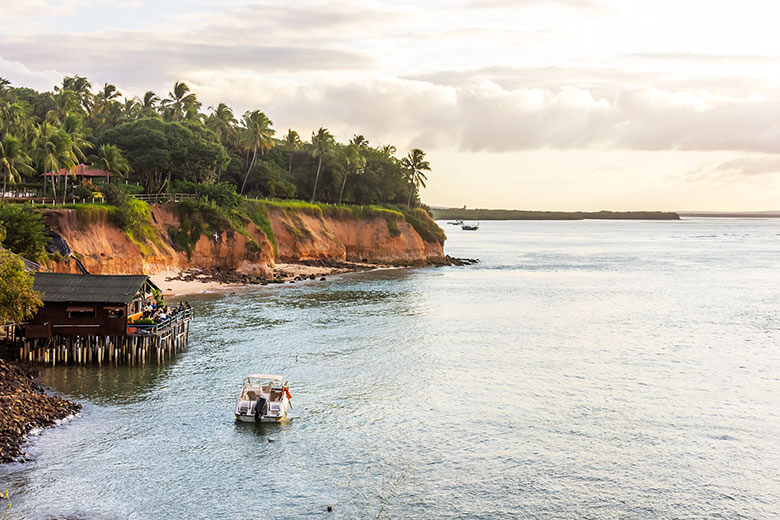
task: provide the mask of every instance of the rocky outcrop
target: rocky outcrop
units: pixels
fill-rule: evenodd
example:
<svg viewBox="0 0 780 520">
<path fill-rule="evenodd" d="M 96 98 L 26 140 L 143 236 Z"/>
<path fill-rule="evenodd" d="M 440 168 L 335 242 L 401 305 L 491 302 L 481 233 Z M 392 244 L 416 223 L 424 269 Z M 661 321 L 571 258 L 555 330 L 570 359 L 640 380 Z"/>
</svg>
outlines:
<svg viewBox="0 0 780 520">
<path fill-rule="evenodd" d="M 36 382 L 34 369 L 23 365 L 12 364 L 0 359 L 0 463 L 16 460 L 23 454 L 21 448 L 27 435 L 32 429 L 52 426 L 62 419 L 79 412 L 82 406 L 59 397 L 46 394 L 43 388 Z"/>
<path fill-rule="evenodd" d="M 438 264 L 444 259 L 443 244 L 425 241 L 403 217 L 391 222 L 381 216 L 356 217 L 344 214 L 331 216 L 269 205 L 267 211 L 276 247 L 253 222 L 246 222 L 240 232 L 233 230 L 216 235 L 202 235 L 188 253 L 174 247 L 177 232 L 182 226 L 169 206 L 153 205 L 151 209 L 154 220 L 154 237 L 137 241 L 113 223 L 107 211 L 84 209 L 52 209 L 43 211 L 44 221 L 48 227 L 62 237 L 76 256 L 91 274 L 143 273 L 152 274 L 179 269 L 229 269 L 238 273 L 255 276 L 268 276 L 276 261 L 291 262 L 316 259 L 398 265 Z M 63 256 L 49 261 L 46 267 L 51 271 L 79 273 L 76 262 Z"/>
</svg>

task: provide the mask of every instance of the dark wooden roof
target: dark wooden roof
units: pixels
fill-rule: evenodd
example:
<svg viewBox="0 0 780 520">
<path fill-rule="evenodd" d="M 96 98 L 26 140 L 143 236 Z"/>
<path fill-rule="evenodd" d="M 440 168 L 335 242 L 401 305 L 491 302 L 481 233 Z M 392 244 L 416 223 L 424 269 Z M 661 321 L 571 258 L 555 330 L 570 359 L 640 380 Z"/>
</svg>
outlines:
<svg viewBox="0 0 780 520">
<path fill-rule="evenodd" d="M 33 289 L 42 293 L 42 301 L 47 302 L 128 303 L 147 282 L 152 288 L 159 289 L 149 279 L 147 275 L 94 275 L 55 273 L 35 273 Z"/>
</svg>

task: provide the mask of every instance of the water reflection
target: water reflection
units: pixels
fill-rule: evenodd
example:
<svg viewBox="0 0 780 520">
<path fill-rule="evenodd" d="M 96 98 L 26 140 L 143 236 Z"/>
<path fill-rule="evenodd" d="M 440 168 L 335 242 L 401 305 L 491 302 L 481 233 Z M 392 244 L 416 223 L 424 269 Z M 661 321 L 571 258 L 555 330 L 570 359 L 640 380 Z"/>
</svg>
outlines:
<svg viewBox="0 0 780 520">
<path fill-rule="evenodd" d="M 143 366 L 110 366 L 96 367 L 92 366 L 46 367 L 40 369 L 40 382 L 75 400 L 86 400 L 99 405 L 112 404 L 130 404 L 146 400 L 170 370 L 175 360 L 157 364 L 151 364 Z"/>
</svg>

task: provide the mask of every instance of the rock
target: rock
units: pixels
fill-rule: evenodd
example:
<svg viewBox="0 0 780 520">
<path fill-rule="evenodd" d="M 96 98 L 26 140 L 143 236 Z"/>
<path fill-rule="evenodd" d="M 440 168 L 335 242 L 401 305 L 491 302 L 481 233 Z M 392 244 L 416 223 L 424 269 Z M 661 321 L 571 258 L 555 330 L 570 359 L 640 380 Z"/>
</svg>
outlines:
<svg viewBox="0 0 780 520">
<path fill-rule="evenodd" d="M 320 278 L 320 281 L 326 281 L 326 276 L 325 278 L 324 276 Z"/>
</svg>

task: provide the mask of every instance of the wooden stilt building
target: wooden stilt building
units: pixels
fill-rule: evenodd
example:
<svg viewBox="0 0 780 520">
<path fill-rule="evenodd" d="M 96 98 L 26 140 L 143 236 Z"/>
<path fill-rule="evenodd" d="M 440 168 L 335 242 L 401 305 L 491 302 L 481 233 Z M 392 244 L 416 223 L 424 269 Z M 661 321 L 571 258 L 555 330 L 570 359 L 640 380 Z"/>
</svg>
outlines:
<svg viewBox="0 0 780 520">
<path fill-rule="evenodd" d="M 154 323 L 135 323 L 142 317 L 144 310 L 153 304 L 157 288 L 146 275 L 102 275 L 47 273 L 35 273 L 33 288 L 41 293 L 44 304 L 35 317 L 21 327 L 22 344 L 18 355 L 24 361 L 54 365 L 59 364 L 140 364 L 165 361 L 184 349 L 187 345 L 191 315 L 190 310 L 177 308 L 162 320 Z"/>
</svg>

